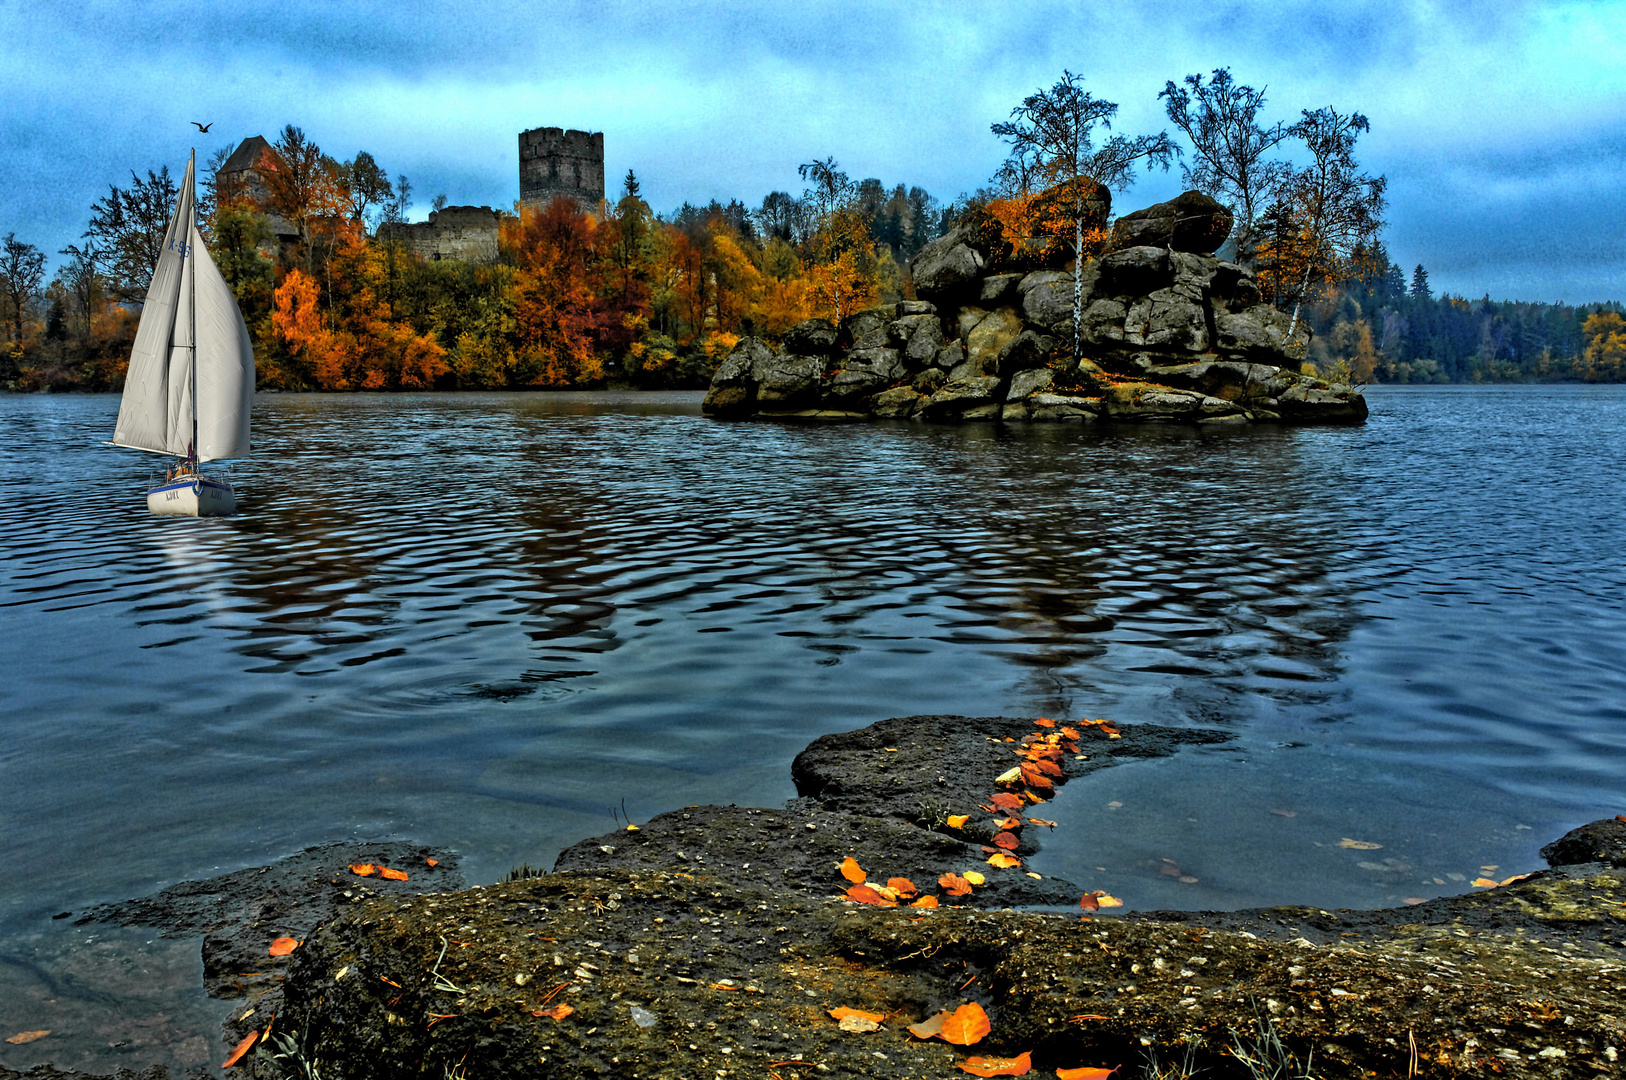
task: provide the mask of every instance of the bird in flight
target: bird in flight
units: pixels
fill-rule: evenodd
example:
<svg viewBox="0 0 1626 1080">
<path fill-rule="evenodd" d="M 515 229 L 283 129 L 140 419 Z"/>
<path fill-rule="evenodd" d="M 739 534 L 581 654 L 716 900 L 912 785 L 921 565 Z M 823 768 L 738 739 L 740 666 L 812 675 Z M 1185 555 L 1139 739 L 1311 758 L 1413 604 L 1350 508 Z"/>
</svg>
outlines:
<svg viewBox="0 0 1626 1080">
<path fill-rule="evenodd" d="M 214 123 L 212 122 L 206 125 L 192 120 L 192 123 L 199 128 L 200 132 L 207 133 Z"/>
</svg>

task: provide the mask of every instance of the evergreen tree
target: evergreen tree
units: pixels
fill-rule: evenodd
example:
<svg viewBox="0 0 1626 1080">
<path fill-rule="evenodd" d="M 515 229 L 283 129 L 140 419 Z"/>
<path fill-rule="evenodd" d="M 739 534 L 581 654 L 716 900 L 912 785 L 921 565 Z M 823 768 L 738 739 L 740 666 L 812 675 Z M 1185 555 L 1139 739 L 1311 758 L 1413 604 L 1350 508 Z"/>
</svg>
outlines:
<svg viewBox="0 0 1626 1080">
<path fill-rule="evenodd" d="M 1432 298 L 1427 271 L 1422 264 L 1418 264 L 1413 271 L 1410 290 L 1410 295 L 1414 300 L 1427 301 Z"/>
</svg>

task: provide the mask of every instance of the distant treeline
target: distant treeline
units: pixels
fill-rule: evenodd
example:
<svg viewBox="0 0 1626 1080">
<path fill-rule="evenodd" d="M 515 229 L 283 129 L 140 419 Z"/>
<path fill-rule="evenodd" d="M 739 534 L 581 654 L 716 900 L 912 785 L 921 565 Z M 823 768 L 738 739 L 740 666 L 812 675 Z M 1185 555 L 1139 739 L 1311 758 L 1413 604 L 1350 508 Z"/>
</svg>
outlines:
<svg viewBox="0 0 1626 1080">
<path fill-rule="evenodd" d="M 1306 304 L 1305 316 L 1314 331 L 1308 358 L 1322 372 L 1347 364 L 1356 380 L 1386 383 L 1626 381 L 1626 324 L 1619 301 L 1578 305 L 1434 296 L 1425 266 L 1415 266 L 1408 278 L 1379 244 L 1363 256 L 1363 271 L 1355 278 Z"/>
</svg>

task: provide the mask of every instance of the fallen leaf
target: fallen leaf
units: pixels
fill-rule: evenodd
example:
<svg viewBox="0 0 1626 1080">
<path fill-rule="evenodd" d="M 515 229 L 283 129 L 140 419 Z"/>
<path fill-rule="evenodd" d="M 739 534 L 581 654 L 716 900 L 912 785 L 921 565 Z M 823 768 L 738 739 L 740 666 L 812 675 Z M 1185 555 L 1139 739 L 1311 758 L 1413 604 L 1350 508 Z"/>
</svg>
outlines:
<svg viewBox="0 0 1626 1080">
<path fill-rule="evenodd" d="M 938 880 L 938 884 L 951 896 L 962 896 L 969 895 L 972 890 L 971 882 L 965 878 L 951 871 L 941 876 Z"/>
<path fill-rule="evenodd" d="M 909 906 L 920 908 L 937 908 L 940 904 L 935 896 L 927 895 L 914 900 Z"/>
<path fill-rule="evenodd" d="M 1094 894 L 1086 893 L 1081 898 L 1079 902 L 1079 907 L 1087 911 L 1092 911 L 1099 910 L 1100 904 Z"/>
<path fill-rule="evenodd" d="M 1422 904 L 1426 902 L 1426 898 L 1408 897 L 1403 899 L 1404 904 L 1411 906 Z"/>
<path fill-rule="evenodd" d="M 1101 908 L 1113 908 L 1123 906 L 1123 901 L 1108 894 L 1102 891 L 1098 891 L 1093 894 Z"/>
<path fill-rule="evenodd" d="M 1356 840 L 1348 838 L 1344 838 L 1339 841 L 1337 846 L 1341 848 L 1357 850 L 1377 850 L 1382 848 L 1382 844 Z"/>
<path fill-rule="evenodd" d="M 279 937 L 272 942 L 269 948 L 269 955 L 276 957 L 286 956 L 295 950 L 302 942 L 290 937 Z"/>
<path fill-rule="evenodd" d="M 968 871 L 962 876 L 974 886 L 979 886 L 984 884 L 986 879 L 980 872 L 974 871 Z"/>
<path fill-rule="evenodd" d="M 1073 1069 L 1057 1069 L 1058 1080 L 1107 1080 L 1113 1073 L 1117 1071 L 1117 1067 L 1112 1068 L 1098 1067 L 1082 1067 Z"/>
<path fill-rule="evenodd" d="M 629 823 L 626 827 L 626 831 L 640 831 L 640 827 L 634 824 Z"/>
<path fill-rule="evenodd" d="M 1046 797 L 1038 795 L 1029 790 L 1024 790 L 1023 794 L 1032 804 L 1038 804 L 1047 801 Z"/>
<path fill-rule="evenodd" d="M 961 828 L 966 824 L 969 819 L 969 815 L 959 814 L 961 815 L 950 815 L 946 818 L 946 822 L 949 827 L 957 829 Z"/>
<path fill-rule="evenodd" d="M 382 866 L 378 866 L 378 872 L 380 877 L 392 880 L 404 881 L 409 879 L 408 873 L 404 871 L 389 868 Z"/>
<path fill-rule="evenodd" d="M 1044 718 L 1040 718 L 1034 721 L 1037 726 L 1048 728 L 1053 728 L 1056 721 Z"/>
<path fill-rule="evenodd" d="M 573 1007 L 564 1003 L 559 1003 L 547 1009 L 531 1010 L 531 1016 L 541 1018 L 545 1017 L 557 1020 L 561 1020 L 569 1016 L 575 1011 Z"/>
<path fill-rule="evenodd" d="M 1001 784 L 1009 784 L 1017 782 L 1022 777 L 1022 770 L 1021 766 L 1017 766 L 1001 774 L 995 778 L 995 782 Z"/>
<path fill-rule="evenodd" d="M 432 858 L 426 858 L 426 864 L 432 868 L 439 865 L 439 860 Z M 632 829 L 632 826 L 628 827 Z"/>
<path fill-rule="evenodd" d="M 1029 763 L 1019 767 L 1021 777 L 1030 788 L 1037 788 L 1043 791 L 1051 790 L 1054 786 L 1051 780 L 1034 764 Z"/>
<path fill-rule="evenodd" d="M 5 1042 L 15 1045 L 20 1045 L 33 1042 L 50 1034 L 50 1029 L 25 1031 L 6 1038 Z M 253 1037 L 251 1036 L 247 1043 L 252 1043 Z"/>
<path fill-rule="evenodd" d="M 1007 831 L 998 833 L 993 837 L 992 842 L 996 847 L 1002 848 L 1008 850 L 1015 850 L 1020 844 L 1019 838 L 1013 833 Z"/>
<path fill-rule="evenodd" d="M 1036 880 L 1042 880 L 1042 875 L 1031 871 L 1026 872 L 1026 876 Z"/>
<path fill-rule="evenodd" d="M 942 1029 L 939 1037 L 952 1044 L 966 1046 L 972 1045 L 979 1041 L 991 1031 L 991 1023 L 981 1005 L 971 1001 L 961 1006 L 943 1020 Z"/>
<path fill-rule="evenodd" d="M 987 864 L 1000 868 L 1010 868 L 1022 865 L 1020 859 L 1005 852 L 996 852 L 986 860 Z"/>
<path fill-rule="evenodd" d="M 1482 865 L 1481 870 L 1488 873 L 1499 868 L 1499 864 L 1492 864 L 1488 865 Z"/>
<path fill-rule="evenodd" d="M 956 1065 L 963 1071 L 979 1077 L 1010 1076 L 1024 1076 L 1031 1070 L 1030 1052 L 1024 1052 L 1014 1058 L 987 1058 L 980 1056 L 972 1056 Z"/>
<path fill-rule="evenodd" d="M 1107 808 L 1114 809 L 1122 808 L 1124 804 L 1120 801 L 1112 801 L 1107 804 Z"/>
<path fill-rule="evenodd" d="M 1053 761 L 1047 758 L 1042 758 L 1033 762 L 1034 767 L 1046 776 L 1052 778 L 1061 778 L 1063 775 L 1063 770 Z"/>
<path fill-rule="evenodd" d="M 993 823 L 997 830 L 1007 831 L 1020 828 L 1021 824 L 1021 819 L 1015 816 L 1010 816 L 1000 819 L 996 819 Z"/>
<path fill-rule="evenodd" d="M 1059 734 L 1068 740 L 1077 740 L 1080 736 L 1080 732 L 1075 728 L 1069 725 L 1059 729 Z"/>
<path fill-rule="evenodd" d="M 866 1033 L 880 1029 L 880 1024 L 876 1021 L 856 1016 L 848 1016 L 840 1020 L 838 1024 L 840 1030 L 853 1033 Z"/>
<path fill-rule="evenodd" d="M 363 864 L 350 864 L 349 869 L 356 874 L 364 877 L 373 875 L 376 871 L 375 864 L 365 863 Z"/>
<path fill-rule="evenodd" d="M 866 1019 L 878 1023 L 884 1020 L 887 1014 L 872 1012 L 845 1007 L 826 1010 L 830 1016 L 838 1021 L 849 1017 L 856 1017 Z"/>
<path fill-rule="evenodd" d="M 885 907 L 898 906 L 896 899 L 890 899 L 874 888 L 866 884 L 859 884 L 850 887 L 845 894 L 848 899 L 862 903 Z"/>
<path fill-rule="evenodd" d="M 1034 817 L 1027 817 L 1027 822 L 1033 824 L 1054 829 L 1059 826 L 1057 822 L 1045 819 Z"/>
<path fill-rule="evenodd" d="M 1621 821 L 1626 822 L 1626 814 L 1617 814 L 1614 819 Z"/>
<path fill-rule="evenodd" d="M 843 877 L 850 882 L 857 883 L 863 883 L 867 876 L 853 857 L 849 856 L 838 865 L 838 869 Z"/>
<path fill-rule="evenodd" d="M 240 1041 L 222 1064 L 221 1068 L 229 1068 L 234 1066 L 252 1047 L 260 1035 L 256 1030 L 251 1032 Z"/>
<path fill-rule="evenodd" d="M 1527 872 L 1527 873 L 1516 875 L 1502 880 L 1500 884 L 1504 886 L 1533 877 L 1536 872 Z"/>
<path fill-rule="evenodd" d="M 908 1026 L 908 1031 L 920 1039 L 928 1039 L 940 1036 L 944 1022 L 950 1016 L 946 1010 L 925 1019 L 920 1023 Z"/>
<path fill-rule="evenodd" d="M 990 803 L 1000 809 L 1010 811 L 1021 809 L 1024 804 L 1020 796 L 1006 792 L 995 793 L 990 798 Z"/>
<path fill-rule="evenodd" d="M 1470 884 L 1474 886 L 1489 889 L 1498 887 L 1501 883 L 1496 880 L 1484 877 L 1480 877 L 1473 880 Z"/>
<path fill-rule="evenodd" d="M 906 898 L 916 895 L 920 890 L 910 879 L 899 877 L 887 879 L 887 888 L 900 898 Z"/>
</svg>

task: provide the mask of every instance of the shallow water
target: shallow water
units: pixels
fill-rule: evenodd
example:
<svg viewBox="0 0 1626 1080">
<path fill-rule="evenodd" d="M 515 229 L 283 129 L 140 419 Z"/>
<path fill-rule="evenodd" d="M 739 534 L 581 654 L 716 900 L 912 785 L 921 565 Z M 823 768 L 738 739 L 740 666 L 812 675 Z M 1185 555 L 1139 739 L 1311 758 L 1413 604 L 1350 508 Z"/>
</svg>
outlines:
<svg viewBox="0 0 1626 1080">
<path fill-rule="evenodd" d="M 1230 431 L 726 424 L 700 417 L 697 395 L 260 396 L 253 458 L 235 468 L 241 513 L 224 521 L 151 519 L 142 498 L 147 456 L 103 447 L 118 407 L 113 397 L 0 397 L 1 538 L 0 814 L 8 871 L 0 897 L 0 1030 L 52 1028 L 42 987 L 84 949 L 84 934 L 46 916 L 261 862 L 327 839 L 400 837 L 460 849 L 471 881 L 491 881 L 522 860 L 540 866 L 573 840 L 689 803 L 775 804 L 790 796 L 789 759 L 816 735 L 919 712 L 1087 717 L 1228 728 L 1234 743 L 1102 771 L 1065 787 L 1046 815 L 1063 823 L 1031 866 L 1123 897 L 1131 907 L 1376 906 L 1466 889 L 1465 879 L 1534 869 L 1539 846 L 1580 822 L 1626 810 L 1626 569 L 1626 389 L 1585 387 L 1372 388 L 1372 420 L 1358 429 Z M 0 1054 L 13 1067 L 117 1040 L 118 995 L 104 1020 Z"/>
</svg>

